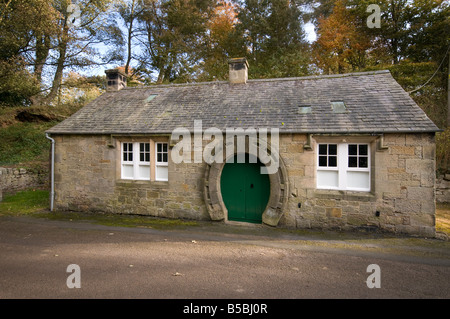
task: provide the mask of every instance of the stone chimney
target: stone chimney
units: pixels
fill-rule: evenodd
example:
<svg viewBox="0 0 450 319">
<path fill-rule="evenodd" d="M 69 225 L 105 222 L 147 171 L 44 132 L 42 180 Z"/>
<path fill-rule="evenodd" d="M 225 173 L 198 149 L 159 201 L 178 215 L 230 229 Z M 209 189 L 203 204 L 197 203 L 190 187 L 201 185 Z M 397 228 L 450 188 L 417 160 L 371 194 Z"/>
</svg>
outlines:
<svg viewBox="0 0 450 319">
<path fill-rule="evenodd" d="M 234 58 L 228 60 L 229 68 L 229 82 L 238 84 L 239 83 L 244 84 L 247 82 L 248 78 L 248 63 L 246 59 L 247 58 Z"/>
<path fill-rule="evenodd" d="M 116 67 L 115 69 L 113 69 L 105 70 L 106 75 L 107 79 L 107 91 L 119 91 L 125 87 L 127 86 L 127 78 L 126 74 Z"/>
</svg>

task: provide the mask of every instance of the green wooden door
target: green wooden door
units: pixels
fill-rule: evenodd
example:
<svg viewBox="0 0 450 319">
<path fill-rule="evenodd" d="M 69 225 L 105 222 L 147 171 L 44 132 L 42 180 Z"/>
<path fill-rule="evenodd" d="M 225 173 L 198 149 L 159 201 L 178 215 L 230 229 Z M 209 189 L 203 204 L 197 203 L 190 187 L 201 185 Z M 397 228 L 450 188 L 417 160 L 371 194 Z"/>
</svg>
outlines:
<svg viewBox="0 0 450 319">
<path fill-rule="evenodd" d="M 228 212 L 228 220 L 249 222 L 256 223 L 261 223 L 262 219 L 262 215 L 267 205 L 270 194 L 270 183 L 268 174 L 260 174 L 261 163 L 248 163 L 248 156 L 246 156 L 246 163 L 237 163 L 237 158 L 235 155 L 234 163 L 226 163 L 221 174 L 221 191 L 223 200 Z"/>
</svg>

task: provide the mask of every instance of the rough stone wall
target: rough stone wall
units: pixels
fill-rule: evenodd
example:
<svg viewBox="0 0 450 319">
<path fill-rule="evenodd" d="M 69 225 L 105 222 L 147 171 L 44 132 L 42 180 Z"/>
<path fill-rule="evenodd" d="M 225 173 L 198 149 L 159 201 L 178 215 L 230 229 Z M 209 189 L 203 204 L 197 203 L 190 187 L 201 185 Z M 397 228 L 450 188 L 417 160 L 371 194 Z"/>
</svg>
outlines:
<svg viewBox="0 0 450 319">
<path fill-rule="evenodd" d="M 304 228 L 334 228 L 341 229 L 364 228 L 379 228 L 394 232 L 434 236 L 435 230 L 435 146 L 433 134 L 385 134 L 384 143 L 387 149 L 378 148 L 379 139 L 371 141 L 371 192 L 360 192 L 325 190 L 316 189 L 316 155 L 317 142 L 313 141 L 313 151 L 303 150 L 302 145 L 306 143 L 306 136 L 302 135 L 283 136 L 280 142 L 281 148 L 280 152 L 288 169 L 291 193 L 289 200 L 288 210 L 284 215 L 280 223 L 289 227 Z"/>
<path fill-rule="evenodd" d="M 287 170 L 289 185 L 289 199 L 279 223 L 283 227 L 332 229 L 377 228 L 389 231 L 429 236 L 433 236 L 435 232 L 435 153 L 434 134 L 385 134 L 384 139 L 385 148 L 378 148 L 378 137 L 365 137 L 370 139 L 371 159 L 371 192 L 359 192 L 320 190 L 316 189 L 317 141 L 315 135 L 312 140 L 312 151 L 304 147 L 308 142 L 306 134 L 289 134 L 280 136 L 280 156 Z M 204 200 L 204 189 L 206 164 L 186 163 L 174 164 L 169 153 L 169 182 L 120 180 L 120 150 L 108 146 L 110 140 L 110 136 L 56 136 L 55 204 L 57 208 L 90 211 L 100 211 L 129 214 L 138 214 L 174 218 L 188 218 L 202 220 L 210 219 Z"/>
<path fill-rule="evenodd" d="M 37 173 L 23 168 L 8 168 L 0 167 L 0 193 L 8 193 L 26 189 L 34 187 L 40 187 L 47 186 L 49 178 L 48 177 L 48 172 L 41 172 Z M 0 197 L 1 200 L 1 194 Z"/>
<path fill-rule="evenodd" d="M 94 137 L 88 136 L 55 136 L 55 207 L 61 209 L 77 210 L 84 211 L 91 210 L 93 211 L 98 210 L 103 211 L 107 209 L 106 202 L 111 199 L 115 187 L 114 150 L 107 147 L 107 138 L 103 136 Z"/>
<path fill-rule="evenodd" d="M 175 165 L 169 162 L 169 173 L 168 181 L 117 181 L 113 197 L 108 203 L 108 209 L 114 212 L 129 214 L 133 214 L 149 215 L 157 217 L 178 218 L 205 220 L 209 219 L 204 203 L 202 190 L 203 188 L 203 176 L 205 168 L 205 164 L 179 164 Z"/>
<path fill-rule="evenodd" d="M 124 214 L 138 214 L 174 218 L 209 219 L 203 200 L 203 176 L 206 164 L 171 164 L 169 155 L 169 173 L 168 182 L 156 181 L 136 181 L 120 179 L 120 154 L 119 143 L 115 148 L 107 146 L 110 141 L 110 136 L 55 136 L 55 193 L 55 207 L 64 210 L 89 211 L 99 211 Z"/>
<path fill-rule="evenodd" d="M 450 174 L 446 174 L 444 175 L 439 177 L 436 182 L 436 202 L 441 203 L 450 203 Z"/>
</svg>

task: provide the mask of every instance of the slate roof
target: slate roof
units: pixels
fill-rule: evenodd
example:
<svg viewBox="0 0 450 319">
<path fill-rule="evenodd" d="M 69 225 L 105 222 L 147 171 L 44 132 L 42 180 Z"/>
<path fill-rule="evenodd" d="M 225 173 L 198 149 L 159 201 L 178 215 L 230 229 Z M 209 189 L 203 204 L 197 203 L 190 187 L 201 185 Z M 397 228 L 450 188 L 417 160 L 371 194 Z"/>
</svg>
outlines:
<svg viewBox="0 0 450 319">
<path fill-rule="evenodd" d="M 202 120 L 203 129 L 215 127 L 225 131 L 226 128 L 279 128 L 281 133 L 372 133 L 405 132 L 435 132 L 439 130 L 436 126 L 393 78 L 389 71 L 369 72 L 327 76 L 314 76 L 295 78 L 256 80 L 250 80 L 245 84 L 231 84 L 227 82 L 212 82 L 191 84 L 159 85 L 135 88 L 125 88 L 116 92 L 106 92 L 70 117 L 46 132 L 53 134 L 141 134 L 170 133 L 176 128 L 181 127 L 193 130 L 194 120 Z M 331 102 L 343 101 L 347 108 L 342 114 L 332 111 Z M 152 99 L 148 97 L 153 95 L 157 95 Z M 300 108 L 308 105 L 311 108 Z"/>
</svg>

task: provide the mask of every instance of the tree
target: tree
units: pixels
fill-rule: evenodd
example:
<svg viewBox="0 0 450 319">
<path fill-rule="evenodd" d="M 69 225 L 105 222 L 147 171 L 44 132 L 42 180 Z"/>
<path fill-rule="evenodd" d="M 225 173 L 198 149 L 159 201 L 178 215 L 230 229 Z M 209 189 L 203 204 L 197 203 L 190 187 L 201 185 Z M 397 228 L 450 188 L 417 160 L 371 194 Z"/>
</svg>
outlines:
<svg viewBox="0 0 450 319">
<path fill-rule="evenodd" d="M 78 72 L 71 71 L 64 75 L 58 99 L 60 100 L 58 104 L 68 104 L 77 103 L 82 105 L 98 97 L 102 93 L 106 90 L 105 83 L 105 78 L 98 76 L 91 76 L 91 77 L 80 75 Z"/>
<path fill-rule="evenodd" d="M 34 77 L 40 86 L 40 90 L 28 90 L 28 93 L 34 92 L 33 96 L 28 96 L 27 100 L 37 104 L 50 104 L 58 94 L 61 85 L 65 70 L 84 68 L 95 64 L 106 63 L 121 57 L 115 50 L 108 52 L 109 57 L 102 57 L 94 46 L 98 44 L 111 44 L 117 48 L 117 43 L 121 41 L 119 29 L 114 20 L 108 20 L 108 5 L 114 0 L 81 0 L 76 2 L 81 14 L 73 16 L 69 9 L 72 0 L 2 0 L 0 4 L 0 58 L 4 68 L 6 61 L 11 61 L 11 70 L 16 70 L 19 60 L 30 76 Z M 75 17 L 75 21 L 68 21 L 69 17 Z M 69 22 L 76 22 L 73 27 Z M 20 74 L 25 75 L 26 71 Z"/>
<path fill-rule="evenodd" d="M 31 103 L 31 96 L 37 94 L 40 90 L 39 86 L 41 78 L 43 63 L 40 54 L 35 59 L 35 53 L 44 51 L 48 44 L 48 38 L 41 37 L 40 35 L 45 34 L 55 36 L 57 33 L 57 28 L 48 22 L 57 18 L 59 13 L 50 5 L 48 0 L 2 0 L 0 6 L 0 100 L 8 105 L 27 105 Z M 34 75 L 28 68 L 28 66 L 34 66 Z M 40 39 L 40 41 L 35 41 L 35 39 Z"/>
<path fill-rule="evenodd" d="M 31 104 L 30 97 L 39 92 L 39 84 L 26 68 L 26 65 L 24 61 L 21 57 L 13 57 L 5 60 L 0 60 L 0 106 L 6 106 L 27 105 Z"/>
<path fill-rule="evenodd" d="M 337 0 L 332 10 L 332 13 L 327 17 L 322 17 L 318 18 L 318 23 L 317 40 L 313 46 L 313 54 L 316 64 L 326 73 L 343 73 L 349 71 L 363 70 L 366 66 L 368 51 L 371 46 L 370 38 L 365 35 L 358 23 L 357 16 L 347 9 L 343 0 Z"/>
<path fill-rule="evenodd" d="M 302 16 L 296 2 L 292 0 L 244 0 L 238 14 L 238 21 L 237 28 L 244 39 L 248 54 L 249 62 L 252 67 L 248 75 L 255 78 L 268 77 L 283 77 L 304 75 L 308 73 L 309 49 L 305 39 L 302 27 Z"/>
<path fill-rule="evenodd" d="M 81 68 L 103 63 L 106 63 L 123 58 L 114 49 L 108 52 L 108 56 L 101 61 L 99 52 L 95 49 L 95 45 L 100 44 L 111 44 L 115 47 L 119 47 L 121 43 L 121 33 L 114 20 L 108 20 L 108 6 L 112 0 L 95 0 L 79 2 L 80 10 L 79 23 L 74 25 L 68 22 L 69 14 L 68 6 L 71 4 L 71 0 L 53 0 L 53 7 L 60 13 L 60 18 L 54 22 L 58 27 L 58 32 L 56 37 L 51 38 L 52 44 L 51 50 L 45 52 L 49 54 L 42 58 L 47 66 L 53 70 L 53 78 L 47 94 L 33 97 L 34 104 L 50 104 L 57 95 L 63 79 L 63 71 L 67 68 Z"/>
<path fill-rule="evenodd" d="M 192 80 L 192 72 L 195 65 L 201 58 L 198 53 L 202 45 L 201 40 L 205 38 L 206 24 L 209 20 L 213 10 L 215 1 L 211 0 L 142 0 L 142 6 L 144 9 L 139 18 L 140 23 L 142 23 L 145 39 L 141 39 L 143 54 L 140 55 L 139 60 L 141 62 L 140 69 L 148 70 L 149 73 L 155 71 L 157 75 L 156 83 L 161 83 L 171 81 L 188 81 Z"/>
<path fill-rule="evenodd" d="M 138 18 L 143 11 L 142 3 L 138 0 L 125 0 L 127 1 L 122 1 L 117 4 L 117 8 L 118 12 L 124 23 L 126 29 L 125 33 L 126 43 L 126 61 L 124 69 L 125 74 L 129 75 L 131 66 L 130 67 L 131 62 L 134 58 L 133 44 L 133 40 L 137 37 L 139 33 L 138 25 Z"/>
<path fill-rule="evenodd" d="M 198 67 L 198 74 L 197 79 L 201 81 L 220 80 L 225 80 L 228 76 L 228 67 L 227 62 L 229 58 L 237 57 L 245 55 L 245 51 L 243 39 L 236 33 L 237 14 L 238 6 L 230 1 L 219 0 L 210 18 L 206 24 L 207 31 L 204 35 L 205 37 L 203 41 L 204 45 L 201 49 L 202 62 Z"/>
</svg>

